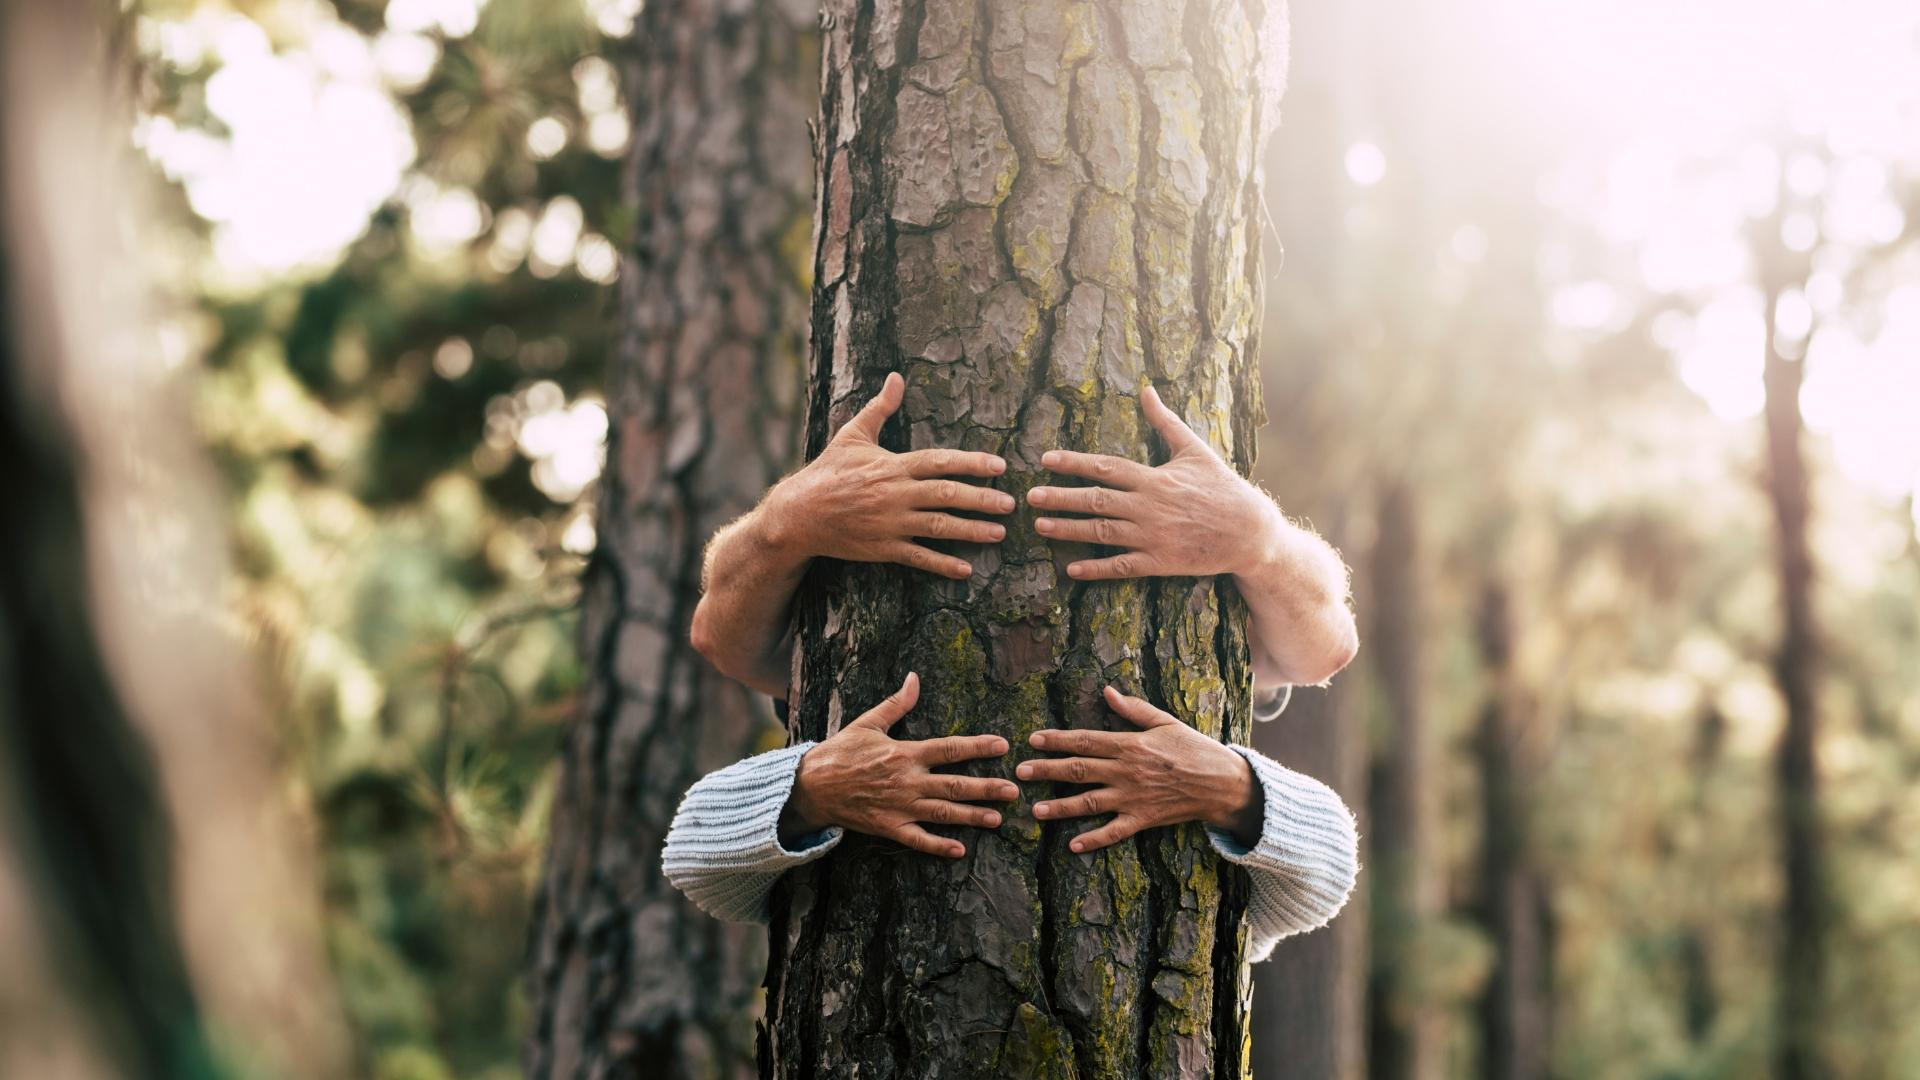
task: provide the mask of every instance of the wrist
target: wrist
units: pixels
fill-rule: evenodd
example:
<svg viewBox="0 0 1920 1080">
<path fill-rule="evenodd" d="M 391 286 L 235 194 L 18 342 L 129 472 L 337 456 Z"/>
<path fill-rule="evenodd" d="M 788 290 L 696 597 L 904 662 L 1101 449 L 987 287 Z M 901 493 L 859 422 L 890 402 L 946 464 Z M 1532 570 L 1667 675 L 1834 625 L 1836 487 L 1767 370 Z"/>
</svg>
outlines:
<svg viewBox="0 0 1920 1080">
<path fill-rule="evenodd" d="M 1269 497 L 1249 482 L 1243 481 L 1249 498 L 1256 504 L 1252 527 L 1246 530 L 1247 544 L 1229 572 L 1240 578 L 1266 573 L 1288 562 L 1296 529 Z"/>
<path fill-rule="evenodd" d="M 791 565 L 803 564 L 819 553 L 807 525 L 808 516 L 798 508 L 794 484 L 800 474 L 796 473 L 776 483 L 763 498 L 754 515 L 752 537 L 755 543 L 778 562 Z"/>
<path fill-rule="evenodd" d="M 1242 755 L 1223 745 L 1220 749 L 1232 762 L 1228 781 L 1218 787 L 1219 796 L 1206 819 L 1206 823 L 1245 839 L 1249 833 L 1258 831 L 1257 819 L 1261 804 L 1260 790 L 1250 764 Z"/>
<path fill-rule="evenodd" d="M 783 836 L 794 837 L 820 832 L 832 825 L 812 798 L 811 786 L 808 781 L 808 753 L 801 756 L 796 769 L 795 777 L 780 818 L 780 831 Z"/>
</svg>

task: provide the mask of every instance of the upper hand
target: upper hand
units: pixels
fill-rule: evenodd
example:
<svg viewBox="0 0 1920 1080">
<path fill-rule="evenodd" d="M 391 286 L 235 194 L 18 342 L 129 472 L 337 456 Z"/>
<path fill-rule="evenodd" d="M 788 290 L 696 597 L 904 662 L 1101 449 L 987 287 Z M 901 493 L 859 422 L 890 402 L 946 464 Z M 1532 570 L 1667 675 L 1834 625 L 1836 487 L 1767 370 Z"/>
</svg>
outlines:
<svg viewBox="0 0 1920 1080">
<path fill-rule="evenodd" d="M 1052 729 L 1033 733 L 1029 740 L 1035 748 L 1073 756 L 1030 760 L 1016 769 L 1021 780 L 1044 780 L 1097 786 L 1080 794 L 1034 804 L 1034 816 L 1048 821 L 1110 813 L 1116 815 L 1108 823 L 1074 837 L 1069 846 L 1076 853 L 1101 849 L 1151 827 L 1201 821 L 1229 831 L 1244 839 L 1257 832 L 1262 798 L 1247 761 L 1231 749 L 1141 699 L 1128 696 L 1109 685 L 1104 692 L 1110 708 L 1143 730 L 1130 732 Z"/>
<path fill-rule="evenodd" d="M 972 574 L 968 563 L 915 542 L 917 537 L 994 544 L 1005 536 L 1004 526 L 942 512 L 955 509 L 1006 515 L 1016 507 L 1011 495 L 949 478 L 955 476 L 994 477 L 1005 472 L 1006 462 L 994 454 L 935 449 L 895 454 L 878 445 L 880 430 L 904 399 L 904 379 L 889 373 L 879 394 L 850 419 L 815 460 L 776 486 L 764 506 L 771 532 L 809 557 L 822 556 L 857 562 L 892 562 L 962 580 Z"/>
<path fill-rule="evenodd" d="M 889 839 L 923 853 L 958 858 L 966 852 L 962 843 L 930 834 L 920 823 L 996 828 L 1001 822 L 1001 813 L 972 803 L 990 800 L 1007 801 L 1018 796 L 1018 786 L 1004 779 L 935 773 L 932 768 L 1006 754 L 1007 740 L 993 735 L 943 737 L 921 741 L 896 740 L 888 734 L 890 728 L 916 704 L 919 691 L 918 675 L 910 673 L 898 691 L 802 756 L 782 822 L 782 833 L 813 832 L 832 826 Z"/>
<path fill-rule="evenodd" d="M 1042 464 L 1050 470 L 1095 481 L 1093 487 L 1034 487 L 1027 498 L 1036 509 L 1092 515 L 1084 518 L 1039 517 L 1035 529 L 1049 539 L 1085 542 L 1129 549 L 1123 554 L 1071 563 L 1067 574 L 1079 580 L 1096 580 L 1150 576 L 1206 576 L 1247 571 L 1268 556 L 1285 521 L 1270 498 L 1242 477 L 1162 402 L 1150 385 L 1140 394 L 1145 415 L 1167 444 L 1172 458 L 1162 466 L 1152 467 L 1118 457 L 1055 450 L 1042 455 Z"/>
</svg>

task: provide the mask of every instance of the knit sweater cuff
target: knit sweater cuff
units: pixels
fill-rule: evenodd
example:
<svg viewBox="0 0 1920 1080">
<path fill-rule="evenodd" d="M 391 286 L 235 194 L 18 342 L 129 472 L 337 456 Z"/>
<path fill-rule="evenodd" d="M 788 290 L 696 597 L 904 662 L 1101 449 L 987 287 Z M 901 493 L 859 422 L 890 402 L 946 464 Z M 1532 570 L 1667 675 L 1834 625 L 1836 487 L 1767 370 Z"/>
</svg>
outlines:
<svg viewBox="0 0 1920 1080">
<path fill-rule="evenodd" d="M 844 832 L 835 826 L 797 839 L 791 849 L 781 842 L 778 825 L 796 778 L 800 759 L 816 744 L 807 742 L 752 757 L 708 775 L 688 790 L 670 828 L 661 860 L 665 876 L 701 909 L 720 919 L 743 922 L 765 922 L 767 896 L 782 872 L 824 856 L 838 844 Z"/>
<path fill-rule="evenodd" d="M 1248 761 L 1263 795 L 1263 831 L 1252 846 L 1244 845 L 1229 832 L 1210 826 L 1207 831 L 1218 854 L 1253 871 L 1254 892 L 1248 913 L 1252 959 L 1263 959 L 1279 938 L 1323 926 L 1342 909 L 1358 875 L 1358 839 L 1353 817 L 1341 798 L 1323 783 L 1288 769 L 1245 746 L 1231 747 Z"/>
</svg>

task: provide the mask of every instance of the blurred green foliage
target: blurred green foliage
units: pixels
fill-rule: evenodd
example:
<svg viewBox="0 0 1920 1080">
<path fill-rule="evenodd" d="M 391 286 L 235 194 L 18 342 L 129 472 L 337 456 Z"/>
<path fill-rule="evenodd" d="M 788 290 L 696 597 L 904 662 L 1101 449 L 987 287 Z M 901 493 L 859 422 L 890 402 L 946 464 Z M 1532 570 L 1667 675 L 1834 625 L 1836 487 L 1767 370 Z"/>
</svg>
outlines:
<svg viewBox="0 0 1920 1080">
<path fill-rule="evenodd" d="M 616 194 L 624 116 L 594 13 L 576 4 L 528 0 L 393 6 L 378 2 L 213 4 L 150 3 L 139 14 L 141 127 L 149 155 L 178 182 L 159 194 L 176 303 L 166 334 L 203 367 L 197 418 L 231 488 L 238 576 L 230 602 L 267 659 L 291 791 L 320 833 L 327 941 L 364 1069 L 386 1079 L 515 1074 L 519 970 L 559 733 L 581 676 L 572 638 L 574 585 L 591 542 L 591 500 L 580 495 L 598 449 L 597 387 L 609 342 L 611 242 L 623 230 Z M 209 83 L 246 42 L 247 21 L 263 32 L 276 60 L 338 80 L 388 48 L 431 57 L 427 71 L 378 69 L 360 81 L 392 95 L 416 148 L 396 187 L 339 254 L 288 266 L 234 265 L 218 238 L 223 223 L 195 212 L 192 171 L 174 167 L 183 132 L 225 141 L 236 134 L 209 101 Z M 301 199 L 353 181 L 345 159 L 298 191 L 267 191 L 266 218 L 302 214 Z M 453 213 L 455 239 L 424 234 L 422 215 Z"/>
</svg>

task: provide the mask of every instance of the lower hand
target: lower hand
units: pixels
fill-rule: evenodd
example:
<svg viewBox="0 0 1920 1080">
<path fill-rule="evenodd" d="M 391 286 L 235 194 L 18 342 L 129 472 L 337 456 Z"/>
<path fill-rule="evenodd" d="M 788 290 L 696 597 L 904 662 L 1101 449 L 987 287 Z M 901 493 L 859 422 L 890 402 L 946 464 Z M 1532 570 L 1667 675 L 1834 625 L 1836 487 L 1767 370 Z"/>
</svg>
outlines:
<svg viewBox="0 0 1920 1080">
<path fill-rule="evenodd" d="M 962 843 L 930 834 L 920 823 L 996 828 L 1002 821 L 999 811 L 971 804 L 987 800 L 1006 801 L 1018 797 L 1018 786 L 1004 779 L 935 773 L 932 768 L 1004 755 L 1009 748 L 1006 739 L 991 735 L 945 737 L 918 741 L 896 740 L 887 732 L 918 703 L 919 681 L 911 672 L 898 691 L 802 756 L 781 824 L 782 835 L 792 837 L 834 826 L 886 838 L 923 853 L 959 859 L 966 851 Z"/>
<path fill-rule="evenodd" d="M 994 454 L 934 449 L 895 454 L 878 445 L 881 428 L 904 400 L 905 381 L 897 373 L 888 375 L 880 393 L 850 419 L 815 460 L 774 487 L 761 506 L 769 536 L 807 557 L 823 556 L 856 562 L 894 562 L 960 580 L 972 575 L 968 561 L 938 552 L 915 541 L 924 538 L 985 544 L 998 542 L 1006 536 L 1003 525 L 948 513 L 955 510 L 995 514 L 1010 514 L 1016 506 L 1012 495 L 952 477 L 994 478 L 1005 472 L 1006 462 Z"/>
<path fill-rule="evenodd" d="M 1119 555 L 1070 563 L 1066 572 L 1075 579 L 1098 580 L 1152 576 L 1207 576 L 1248 571 L 1269 557 L 1288 525 L 1271 498 L 1240 475 L 1161 401 L 1150 385 L 1142 390 L 1141 403 L 1148 419 L 1165 441 L 1172 457 L 1162 466 L 1152 467 L 1118 457 L 1055 450 L 1042 455 L 1042 465 L 1053 471 L 1094 481 L 1095 487 L 1034 487 L 1028 494 L 1029 503 L 1040 510 L 1091 515 L 1079 518 L 1043 517 L 1035 519 L 1035 530 L 1048 539 L 1081 542 L 1130 549 Z"/>
<path fill-rule="evenodd" d="M 1150 827 L 1200 821 L 1227 830 L 1244 842 L 1258 837 L 1263 797 L 1246 760 L 1233 750 L 1141 699 L 1128 696 L 1109 686 L 1104 691 L 1110 709 L 1142 729 L 1132 732 L 1045 729 L 1029 736 L 1034 748 L 1073 756 L 1030 760 L 1017 767 L 1018 778 L 1097 786 L 1083 793 L 1033 805 L 1036 819 L 1059 820 L 1112 813 L 1112 820 L 1071 840 L 1070 849 L 1078 854 L 1105 848 Z"/>
</svg>

